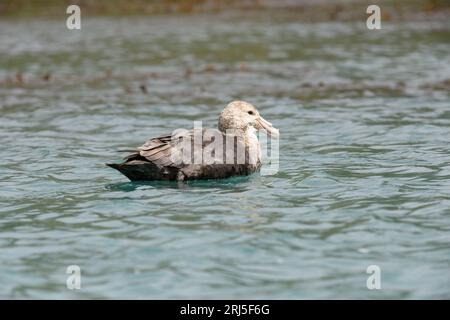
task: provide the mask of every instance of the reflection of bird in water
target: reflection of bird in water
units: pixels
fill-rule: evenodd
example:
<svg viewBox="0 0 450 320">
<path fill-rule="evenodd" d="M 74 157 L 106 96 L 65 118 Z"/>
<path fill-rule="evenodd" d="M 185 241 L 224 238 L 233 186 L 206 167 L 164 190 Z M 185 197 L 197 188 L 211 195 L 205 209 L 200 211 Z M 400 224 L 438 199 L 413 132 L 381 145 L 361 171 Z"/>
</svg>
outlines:
<svg viewBox="0 0 450 320">
<path fill-rule="evenodd" d="M 261 164 L 261 152 L 258 138 L 256 134 L 256 130 L 265 130 L 269 135 L 277 137 L 279 133 L 278 129 L 274 128 L 271 123 L 262 118 L 254 106 L 244 101 L 233 101 L 222 112 L 219 118 L 218 129 L 175 130 L 173 134 L 164 135 L 151 139 L 125 158 L 125 162 L 118 164 L 106 164 L 119 171 L 133 181 L 158 180 L 172 180 L 213 179 L 224 178 L 232 176 L 247 175 L 260 170 Z"/>
</svg>

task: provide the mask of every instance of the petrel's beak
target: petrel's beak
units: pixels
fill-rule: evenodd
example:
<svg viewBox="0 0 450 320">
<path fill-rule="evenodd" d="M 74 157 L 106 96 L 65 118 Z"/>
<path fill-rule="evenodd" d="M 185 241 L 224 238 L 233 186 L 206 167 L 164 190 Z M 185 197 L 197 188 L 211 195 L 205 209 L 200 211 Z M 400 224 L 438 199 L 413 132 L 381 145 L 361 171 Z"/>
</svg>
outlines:
<svg viewBox="0 0 450 320">
<path fill-rule="evenodd" d="M 259 116 L 256 120 L 256 129 L 261 130 L 261 129 L 265 130 L 268 134 L 269 136 L 274 137 L 279 137 L 279 130 L 273 127 L 273 126 L 270 122 L 266 121 L 263 117 Z"/>
</svg>

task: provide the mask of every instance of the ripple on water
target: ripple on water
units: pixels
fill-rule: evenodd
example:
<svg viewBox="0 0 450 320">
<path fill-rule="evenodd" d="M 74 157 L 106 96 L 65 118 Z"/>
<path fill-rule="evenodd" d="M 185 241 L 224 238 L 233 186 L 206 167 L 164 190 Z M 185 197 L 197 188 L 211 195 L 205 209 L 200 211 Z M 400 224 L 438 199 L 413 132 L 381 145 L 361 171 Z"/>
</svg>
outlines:
<svg viewBox="0 0 450 320">
<path fill-rule="evenodd" d="M 11 298 L 434 298 L 449 298 L 449 260 L 450 168 L 448 90 L 441 90 L 450 76 L 447 42 L 432 35 L 438 30 L 447 35 L 449 27 L 436 24 L 393 25 L 383 36 L 369 34 L 374 46 L 367 45 L 367 32 L 352 23 L 310 25 L 287 19 L 269 25 L 260 20 L 212 19 L 206 16 L 201 18 L 125 19 L 118 24 L 108 19 L 86 20 L 87 33 L 67 34 L 53 22 L 35 21 L 32 29 L 14 20 L 0 22 L 5 32 L 0 35 L 0 136 L 2 140 L 0 172 L 0 296 Z M 215 126 L 218 113 L 227 101 L 237 98 L 253 102 L 281 131 L 279 172 L 272 176 L 255 175 L 215 181 L 132 183 L 103 164 L 121 159 L 119 149 L 135 147 L 151 136 L 191 126 L 193 120 L 204 119 L 204 126 Z M 82 268 L 83 290 L 74 292 L 65 289 L 66 267 L 74 263 Z M 382 269 L 382 291 L 366 290 L 366 268 L 375 263 Z M 5 81 L 14 78 L 18 70 L 23 71 L 24 84 Z M 53 81 L 38 80 L 50 71 Z"/>
</svg>

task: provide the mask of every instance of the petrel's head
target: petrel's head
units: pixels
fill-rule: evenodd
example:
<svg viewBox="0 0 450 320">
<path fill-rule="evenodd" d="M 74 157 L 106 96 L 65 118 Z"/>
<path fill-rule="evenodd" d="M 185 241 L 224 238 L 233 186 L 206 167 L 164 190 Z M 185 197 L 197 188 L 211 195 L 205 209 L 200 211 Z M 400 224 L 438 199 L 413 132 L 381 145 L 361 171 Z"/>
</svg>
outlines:
<svg viewBox="0 0 450 320">
<path fill-rule="evenodd" d="M 241 130 L 245 132 L 252 127 L 257 130 L 265 130 L 270 136 L 279 137 L 279 130 L 273 127 L 271 123 L 267 121 L 262 117 L 260 115 L 257 109 L 252 105 L 244 101 L 234 101 L 229 103 L 225 109 L 221 113 L 219 119 L 219 131 L 225 132 L 228 130 Z"/>
</svg>

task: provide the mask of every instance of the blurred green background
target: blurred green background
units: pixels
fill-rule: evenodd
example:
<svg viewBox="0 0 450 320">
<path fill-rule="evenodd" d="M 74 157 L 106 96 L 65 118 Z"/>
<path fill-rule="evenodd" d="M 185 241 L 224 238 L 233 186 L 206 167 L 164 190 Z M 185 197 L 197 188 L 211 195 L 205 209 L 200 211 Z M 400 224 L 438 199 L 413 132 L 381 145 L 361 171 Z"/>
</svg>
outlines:
<svg viewBox="0 0 450 320">
<path fill-rule="evenodd" d="M 297 15 L 299 19 L 316 21 L 331 20 L 343 20 L 356 19 L 365 13 L 360 11 L 361 5 L 377 4 L 383 6 L 384 20 L 393 17 L 405 19 L 420 17 L 426 17 L 439 12 L 442 18 L 448 17 L 449 9 L 449 0 L 386 0 L 382 1 L 352 0 L 267 0 L 163 0 L 35 0 L 1 0 L 0 5 L 0 16 L 60 16 L 70 4 L 76 4 L 82 7 L 83 14 L 92 15 L 127 15 L 189 13 L 208 13 L 238 10 L 257 11 L 269 10 L 274 11 L 288 11 Z"/>
</svg>

